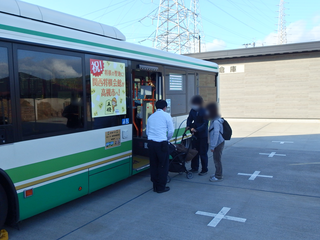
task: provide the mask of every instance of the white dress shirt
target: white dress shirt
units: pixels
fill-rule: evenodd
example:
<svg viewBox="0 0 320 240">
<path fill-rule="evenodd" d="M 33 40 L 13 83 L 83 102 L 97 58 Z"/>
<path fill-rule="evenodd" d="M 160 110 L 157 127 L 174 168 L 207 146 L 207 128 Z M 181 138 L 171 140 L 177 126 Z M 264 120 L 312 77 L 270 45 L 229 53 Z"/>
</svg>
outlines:
<svg viewBox="0 0 320 240">
<path fill-rule="evenodd" d="M 148 140 L 151 140 L 157 142 L 167 141 L 171 139 L 173 135 L 174 131 L 173 121 L 170 115 L 162 110 L 163 109 L 159 109 L 149 117 L 147 122 L 146 133 L 148 137 Z"/>
</svg>

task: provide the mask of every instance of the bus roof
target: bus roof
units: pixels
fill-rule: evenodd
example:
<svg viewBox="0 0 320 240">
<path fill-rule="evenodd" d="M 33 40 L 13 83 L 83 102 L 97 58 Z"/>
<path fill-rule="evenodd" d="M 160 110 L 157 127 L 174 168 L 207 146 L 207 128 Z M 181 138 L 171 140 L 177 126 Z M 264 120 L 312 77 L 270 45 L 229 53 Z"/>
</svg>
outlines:
<svg viewBox="0 0 320 240">
<path fill-rule="evenodd" d="M 39 6 L 16 0 L 8 0 L 4 1 L 0 1 L 0 14 L 2 20 L 0 24 L 0 37 L 21 41 L 31 42 L 37 44 L 41 44 L 86 51 L 115 56 L 174 66 L 217 72 L 219 67 L 215 63 L 180 55 L 163 51 L 153 48 L 127 42 L 125 36 L 117 29 L 113 27 L 67 14 L 45 8 Z"/>
<path fill-rule="evenodd" d="M 39 6 L 25 2 L 16 0 L 8 0 L 4 1 L 1 1 L 1 5 L 0 12 L 8 13 L 14 15 L 39 21 L 60 26 L 78 30 L 107 37 L 119 40 L 125 41 L 127 39 L 125 37 L 117 28 L 81 18 L 64 13 Z"/>
</svg>

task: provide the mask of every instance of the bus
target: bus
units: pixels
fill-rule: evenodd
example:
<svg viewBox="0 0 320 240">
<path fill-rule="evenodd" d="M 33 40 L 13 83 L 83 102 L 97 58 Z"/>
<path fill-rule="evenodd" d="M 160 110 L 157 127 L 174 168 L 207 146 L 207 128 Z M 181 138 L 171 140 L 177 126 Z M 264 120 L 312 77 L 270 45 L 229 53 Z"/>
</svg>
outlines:
<svg viewBox="0 0 320 240">
<path fill-rule="evenodd" d="M 171 115 L 175 126 L 174 138 L 181 140 L 190 106 L 189 100 L 194 94 L 199 94 L 208 102 L 219 100 L 217 64 L 138 45 L 127 42 L 125 36 L 116 28 L 16 0 L 0 1 L 0 190 L 0 227 L 6 224 L 10 225 L 65 203 L 93 192 L 145 170 L 149 167 L 147 140 L 145 129 L 148 117 L 154 112 L 157 99 L 166 99 L 168 103 L 168 111 Z"/>
</svg>

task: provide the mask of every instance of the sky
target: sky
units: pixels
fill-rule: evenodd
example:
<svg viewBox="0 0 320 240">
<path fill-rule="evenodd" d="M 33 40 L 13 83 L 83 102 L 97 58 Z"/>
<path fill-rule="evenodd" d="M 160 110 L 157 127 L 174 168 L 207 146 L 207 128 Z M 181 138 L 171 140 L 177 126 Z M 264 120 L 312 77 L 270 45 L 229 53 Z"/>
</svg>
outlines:
<svg viewBox="0 0 320 240">
<path fill-rule="evenodd" d="M 204 36 L 202 40 L 205 44 L 205 51 L 212 51 L 229 49 L 244 48 L 244 44 L 255 42 L 256 46 L 271 45 L 277 44 L 277 29 L 279 4 L 280 0 L 199 0 Z M 152 46 L 152 42 L 146 39 L 155 31 L 157 22 L 147 17 L 151 13 L 155 14 L 160 0 L 48 0 L 24 0 L 24 1 L 52 9 L 103 23 L 117 28 L 126 36 L 127 41 L 147 46 Z M 288 43 L 292 43 L 314 41 L 320 41 L 320 0 L 286 0 L 286 15 L 287 39 Z M 184 0 L 186 8 L 190 6 L 190 0 Z"/>
</svg>

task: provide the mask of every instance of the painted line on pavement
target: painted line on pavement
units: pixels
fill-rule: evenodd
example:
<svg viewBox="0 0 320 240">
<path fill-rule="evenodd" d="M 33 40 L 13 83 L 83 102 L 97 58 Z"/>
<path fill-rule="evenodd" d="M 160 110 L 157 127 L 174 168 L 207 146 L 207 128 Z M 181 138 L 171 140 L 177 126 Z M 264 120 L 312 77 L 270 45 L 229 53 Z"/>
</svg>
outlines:
<svg viewBox="0 0 320 240">
<path fill-rule="evenodd" d="M 226 214 L 232 209 L 228 207 L 223 207 L 218 214 L 206 212 L 201 211 L 197 211 L 196 214 L 199 215 L 211 217 L 213 217 L 213 218 L 209 223 L 207 226 L 212 227 L 216 227 L 220 222 L 223 219 L 240 222 L 244 223 L 248 219 L 235 217 L 231 216 L 227 216 Z"/>
<path fill-rule="evenodd" d="M 320 162 L 309 162 L 307 163 L 303 163 L 289 164 L 290 165 L 315 165 L 320 164 Z"/>
<path fill-rule="evenodd" d="M 291 141 L 271 141 L 274 143 L 286 144 L 287 143 L 295 143 Z"/>
<path fill-rule="evenodd" d="M 256 171 L 252 174 L 240 173 L 237 174 L 239 175 L 246 176 L 250 176 L 248 180 L 255 180 L 257 176 L 258 177 L 271 178 L 273 178 L 273 176 L 263 175 L 259 175 L 260 173 L 260 171 Z"/>
<path fill-rule="evenodd" d="M 270 158 L 273 158 L 275 156 L 281 156 L 285 157 L 287 155 L 285 154 L 277 154 L 276 152 L 272 152 L 270 153 L 259 153 L 259 155 L 266 155 Z"/>
</svg>

